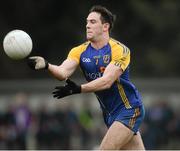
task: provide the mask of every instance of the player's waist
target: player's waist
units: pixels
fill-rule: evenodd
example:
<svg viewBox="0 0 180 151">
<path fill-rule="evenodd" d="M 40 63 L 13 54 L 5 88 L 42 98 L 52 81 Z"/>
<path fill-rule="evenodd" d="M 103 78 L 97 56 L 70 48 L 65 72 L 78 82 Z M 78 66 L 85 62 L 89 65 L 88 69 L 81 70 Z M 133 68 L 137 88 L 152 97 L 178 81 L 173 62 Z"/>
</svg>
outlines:
<svg viewBox="0 0 180 151">
<path fill-rule="evenodd" d="M 140 103 L 135 103 L 131 104 L 131 106 L 132 107 L 128 108 L 123 104 L 122 103 L 115 106 L 111 108 L 108 108 L 106 105 L 105 107 L 107 108 L 103 108 L 102 106 L 102 111 L 104 116 L 110 116 L 116 114 L 117 114 L 122 110 L 126 110 L 139 107 L 143 106 L 142 102 L 138 102 Z"/>
<path fill-rule="evenodd" d="M 126 100 L 127 99 L 123 100 L 122 98 L 115 99 L 115 97 L 113 100 L 113 96 L 109 99 L 104 99 L 100 97 L 98 97 L 99 102 L 103 111 L 104 112 L 108 114 L 113 112 L 118 108 L 124 108 L 128 109 L 140 106 L 142 105 L 142 101 L 139 99 L 129 100 L 128 99 Z"/>
</svg>

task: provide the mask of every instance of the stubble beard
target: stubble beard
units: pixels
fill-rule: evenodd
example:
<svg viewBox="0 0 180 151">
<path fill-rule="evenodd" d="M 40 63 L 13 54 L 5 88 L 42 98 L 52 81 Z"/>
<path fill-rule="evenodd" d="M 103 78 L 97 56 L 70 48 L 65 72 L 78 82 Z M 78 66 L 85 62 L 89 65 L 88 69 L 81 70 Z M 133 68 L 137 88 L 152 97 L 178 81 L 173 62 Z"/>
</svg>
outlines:
<svg viewBox="0 0 180 151">
<path fill-rule="evenodd" d="M 90 37 L 86 36 L 86 39 L 91 42 L 94 42 L 95 40 L 95 38 L 94 37 Z"/>
</svg>

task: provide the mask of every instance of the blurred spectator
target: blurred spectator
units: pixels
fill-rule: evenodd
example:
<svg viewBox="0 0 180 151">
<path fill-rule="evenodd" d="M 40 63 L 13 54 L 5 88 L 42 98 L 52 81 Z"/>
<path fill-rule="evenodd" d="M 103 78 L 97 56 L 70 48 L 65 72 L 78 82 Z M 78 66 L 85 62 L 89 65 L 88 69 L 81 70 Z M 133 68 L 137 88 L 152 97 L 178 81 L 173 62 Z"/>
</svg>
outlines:
<svg viewBox="0 0 180 151">
<path fill-rule="evenodd" d="M 99 141 L 103 135 L 104 131 L 103 120 L 101 124 L 99 114 L 92 112 L 94 108 L 87 104 L 83 105 L 82 110 L 74 110 L 73 106 L 69 105 L 66 108 L 62 109 L 49 110 L 49 109 L 45 103 L 41 105 L 41 108 L 33 112 L 27 103 L 27 95 L 22 93 L 18 93 L 13 100 L 9 101 L 14 103 L 9 105 L 8 105 L 7 109 L 0 110 L 0 149 L 6 150 L 13 149 L 41 149 L 45 150 L 50 149 L 92 149 L 98 146 Z M 146 107 L 146 114 L 144 122 L 141 127 L 141 132 L 143 139 L 145 145 L 147 150 L 156 149 L 180 149 L 179 141 L 180 137 L 180 112 L 176 110 L 169 104 L 167 100 L 157 100 L 156 103 Z M 27 148 L 28 142 L 27 140 L 32 134 L 34 135 L 31 139 L 35 140 L 34 146 L 28 146 L 30 148 Z"/>
<path fill-rule="evenodd" d="M 10 106 L 9 107 L 5 113 L 1 112 L 0 115 L 0 149 L 11 149 L 16 148 L 17 132 L 15 125 L 15 120 L 13 112 L 13 108 L 14 107 Z"/>
<path fill-rule="evenodd" d="M 14 99 L 12 102 L 16 104 L 12 105 L 9 105 L 6 112 L 5 113 L 1 113 L 0 126 L 0 148 L 3 149 L 26 149 L 27 144 L 27 137 L 28 129 L 30 125 L 31 116 L 31 112 L 26 103 L 27 99 L 26 95 L 23 93 L 19 93 L 17 94 L 16 94 Z"/>
<path fill-rule="evenodd" d="M 161 146 L 167 144 L 169 140 L 167 139 L 170 138 L 166 136 L 170 135 L 168 133 L 168 124 L 174 116 L 174 114 L 172 109 L 166 102 L 168 101 L 165 101 L 157 100 L 157 103 L 153 104 L 151 107 L 146 110 L 146 114 L 143 126 L 142 125 L 143 138 L 146 149 L 161 149 Z"/>
<path fill-rule="evenodd" d="M 31 120 L 31 112 L 28 106 L 27 102 L 27 98 L 26 94 L 22 93 L 18 93 L 15 97 L 15 107 L 13 112 L 15 120 L 15 124 L 17 135 L 17 139 L 16 141 L 17 145 L 17 149 L 26 149 L 27 143 L 26 145 L 27 141 L 27 137 L 28 129 L 31 123 L 30 124 Z"/>
<path fill-rule="evenodd" d="M 59 110 L 55 111 L 50 111 L 52 112 L 47 111 L 46 107 L 43 106 L 40 111 L 38 115 L 39 119 L 39 126 L 37 134 L 37 139 L 38 149 L 70 149 L 70 138 L 78 128 L 78 123 L 76 114 L 69 109 L 63 112 Z"/>
<path fill-rule="evenodd" d="M 82 149 L 91 149 L 89 148 L 91 144 L 90 140 L 93 138 L 91 138 L 92 136 L 91 137 L 93 122 L 92 115 L 89 108 L 86 106 L 84 106 L 80 112 L 79 115 L 79 120 L 81 128 L 81 141 Z"/>
</svg>

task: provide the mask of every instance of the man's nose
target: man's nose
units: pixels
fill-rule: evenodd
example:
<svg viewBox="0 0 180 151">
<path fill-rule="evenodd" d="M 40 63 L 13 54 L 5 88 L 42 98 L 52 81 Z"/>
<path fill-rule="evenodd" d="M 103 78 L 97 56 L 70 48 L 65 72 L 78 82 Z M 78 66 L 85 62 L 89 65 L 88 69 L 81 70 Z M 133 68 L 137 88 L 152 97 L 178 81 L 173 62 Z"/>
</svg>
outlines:
<svg viewBox="0 0 180 151">
<path fill-rule="evenodd" d="M 91 28 L 90 27 L 89 23 L 87 23 L 86 26 L 87 29 Z"/>
</svg>

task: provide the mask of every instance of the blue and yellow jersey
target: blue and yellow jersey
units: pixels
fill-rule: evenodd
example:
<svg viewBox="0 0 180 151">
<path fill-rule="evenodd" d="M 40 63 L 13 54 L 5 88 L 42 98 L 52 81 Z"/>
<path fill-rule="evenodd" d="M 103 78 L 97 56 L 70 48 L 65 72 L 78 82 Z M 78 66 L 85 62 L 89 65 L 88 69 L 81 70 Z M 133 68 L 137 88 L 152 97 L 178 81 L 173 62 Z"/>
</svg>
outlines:
<svg viewBox="0 0 180 151">
<path fill-rule="evenodd" d="M 134 85 L 130 82 L 129 77 L 130 50 L 126 47 L 126 46 L 119 42 L 113 39 L 110 39 L 108 44 L 106 45 L 102 48 L 98 50 L 92 47 L 90 43 L 88 42 L 82 44 L 72 49 L 71 50 L 68 56 L 68 59 L 72 59 L 76 61 L 77 61 L 81 68 L 87 81 L 91 81 L 103 76 L 103 73 L 107 65 L 111 63 L 117 65 L 115 66 L 119 66 L 123 71 L 123 74 L 114 82 L 110 89 L 108 89 L 101 91 L 95 92 L 96 95 L 100 103 L 102 109 L 107 112 L 109 113 L 113 112 L 116 108 L 120 106 L 124 107 L 128 109 L 134 107 L 139 106 L 142 104 L 140 96 L 137 90 Z"/>
</svg>

